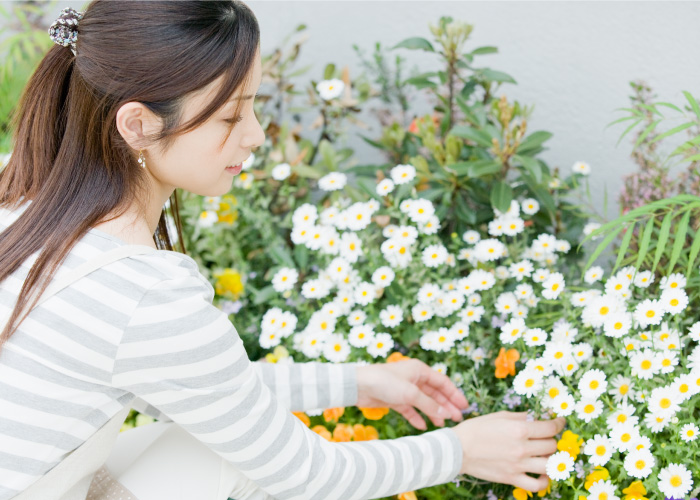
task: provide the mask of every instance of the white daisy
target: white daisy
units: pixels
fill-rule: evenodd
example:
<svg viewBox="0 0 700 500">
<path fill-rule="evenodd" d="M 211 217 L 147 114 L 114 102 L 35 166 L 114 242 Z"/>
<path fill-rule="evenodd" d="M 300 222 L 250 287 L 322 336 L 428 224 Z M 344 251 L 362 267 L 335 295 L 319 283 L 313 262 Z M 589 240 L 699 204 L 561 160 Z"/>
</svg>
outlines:
<svg viewBox="0 0 700 500">
<path fill-rule="evenodd" d="M 333 191 L 343 189 L 347 183 L 347 177 L 345 174 L 338 172 L 332 172 L 318 179 L 318 187 L 325 191 Z"/>
<path fill-rule="evenodd" d="M 342 94 L 345 88 L 345 83 L 339 79 L 336 78 L 332 79 L 319 81 L 316 86 L 316 90 L 319 94 L 324 100 L 329 101 L 338 97 Z"/>
<path fill-rule="evenodd" d="M 434 215 L 435 211 L 433 204 L 430 200 L 419 198 L 414 200 L 408 213 L 410 219 L 415 223 L 425 223 Z"/>
<path fill-rule="evenodd" d="M 513 318 L 502 326 L 501 329 L 500 339 L 503 344 L 512 344 L 518 339 L 522 337 L 526 329 L 525 321 L 520 318 Z"/>
<path fill-rule="evenodd" d="M 196 225 L 202 228 L 209 228 L 213 226 L 218 220 L 218 213 L 213 210 L 205 210 L 200 213 Z"/>
<path fill-rule="evenodd" d="M 611 481 L 607 480 L 597 480 L 589 489 L 589 493 L 586 500 L 620 500 L 618 496 L 615 495 L 615 488 Z"/>
<path fill-rule="evenodd" d="M 432 215 L 426 222 L 417 224 L 421 234 L 432 235 L 437 233 L 441 227 L 440 221 L 436 215 Z"/>
<path fill-rule="evenodd" d="M 287 163 L 282 163 L 277 165 L 272 169 L 271 174 L 272 178 L 278 181 L 282 181 L 288 178 L 291 173 L 291 166 Z"/>
<path fill-rule="evenodd" d="M 395 184 L 399 185 L 407 183 L 411 181 L 415 178 L 416 174 L 416 168 L 409 164 L 399 164 L 392 168 L 390 175 Z"/>
<path fill-rule="evenodd" d="M 557 416 L 565 417 L 571 415 L 575 409 L 576 404 L 574 398 L 570 394 L 565 393 L 559 395 L 552 401 L 551 408 L 555 412 Z"/>
<path fill-rule="evenodd" d="M 623 452 L 627 452 L 631 450 L 640 436 L 639 428 L 631 422 L 624 423 L 615 425 L 610 432 L 610 439 L 618 451 Z"/>
<path fill-rule="evenodd" d="M 349 342 L 341 335 L 335 334 L 325 339 L 323 350 L 323 356 L 329 361 L 335 363 L 341 363 L 346 361 L 351 351 Z"/>
<path fill-rule="evenodd" d="M 485 311 L 484 306 L 476 306 L 470 305 L 460 311 L 459 315 L 462 320 L 469 324 L 480 321 Z"/>
<path fill-rule="evenodd" d="M 586 271 L 584 278 L 585 282 L 589 284 L 592 284 L 601 280 L 604 274 L 603 268 L 599 266 L 594 266 Z"/>
<path fill-rule="evenodd" d="M 445 261 L 447 256 L 447 249 L 443 245 L 439 244 L 435 244 L 427 247 L 423 250 L 422 257 L 422 261 L 426 267 L 435 268 L 446 262 Z"/>
<path fill-rule="evenodd" d="M 371 278 L 373 283 L 378 287 L 384 288 L 388 286 L 392 283 L 395 278 L 395 273 L 389 266 L 383 266 L 376 269 L 373 274 Z"/>
<path fill-rule="evenodd" d="M 612 456 L 612 455 L 615 450 L 610 440 L 607 436 L 596 434 L 594 437 L 586 441 L 583 451 L 583 453 L 589 456 L 589 461 L 592 465 L 601 467 L 606 465 Z"/>
<path fill-rule="evenodd" d="M 534 215 L 539 211 L 540 207 L 539 203 L 536 199 L 528 198 L 522 201 L 521 206 L 522 212 L 528 215 Z"/>
<path fill-rule="evenodd" d="M 438 285 L 430 283 L 425 283 L 420 288 L 417 293 L 417 298 L 418 302 L 425 304 L 429 304 L 435 301 L 441 292 L 440 288 Z"/>
<path fill-rule="evenodd" d="M 675 498 L 680 499 L 685 497 L 691 490 L 693 485 L 693 481 L 691 473 L 685 465 L 672 463 L 660 471 L 658 477 L 658 487 L 665 496 L 669 498 Z"/>
<path fill-rule="evenodd" d="M 352 231 L 359 231 L 366 228 L 371 222 L 372 211 L 366 203 L 356 202 L 345 210 L 343 213 L 347 216 L 347 227 Z"/>
<path fill-rule="evenodd" d="M 298 279 L 299 274 L 297 270 L 292 268 L 283 267 L 277 271 L 272 280 L 273 287 L 277 292 L 281 293 L 285 291 L 292 290 Z"/>
<path fill-rule="evenodd" d="M 650 325 L 659 325 L 663 317 L 665 309 L 659 301 L 650 299 L 646 299 L 637 305 L 634 314 L 634 318 L 642 327 L 646 327 Z"/>
<path fill-rule="evenodd" d="M 605 374 L 600 370 L 596 369 L 592 369 L 583 374 L 583 375 L 579 380 L 578 387 L 582 397 L 590 399 L 596 399 L 606 391 L 608 385 Z"/>
<path fill-rule="evenodd" d="M 494 276 L 490 272 L 480 269 L 472 271 L 468 277 L 468 279 L 472 280 L 474 288 L 478 291 L 485 291 L 491 289 L 494 285 L 496 281 Z"/>
<path fill-rule="evenodd" d="M 367 305 L 376 300 L 376 294 L 377 290 L 376 286 L 372 283 L 368 282 L 361 282 L 357 287 L 354 294 L 354 298 L 357 304 L 363 305 Z"/>
<path fill-rule="evenodd" d="M 675 315 L 685 310 L 688 305 L 689 301 L 688 297 L 684 290 L 679 288 L 675 289 L 668 289 L 663 292 L 659 300 L 665 312 L 670 314 Z"/>
<path fill-rule="evenodd" d="M 362 241 L 356 233 L 350 232 L 345 232 L 340 236 L 339 247 L 339 254 L 351 263 L 356 263 L 363 254 Z"/>
<path fill-rule="evenodd" d="M 632 369 L 632 375 L 636 376 L 641 379 L 649 380 L 660 371 L 660 365 L 654 352 L 648 349 L 643 349 L 643 350 L 632 352 L 630 356 L 630 365 Z"/>
<path fill-rule="evenodd" d="M 635 277 L 633 282 L 635 286 L 642 288 L 648 288 L 650 284 L 654 282 L 654 275 L 649 270 L 637 273 Z"/>
<path fill-rule="evenodd" d="M 434 310 L 432 306 L 428 304 L 419 303 L 419 304 L 414 305 L 411 311 L 411 315 L 416 323 L 421 322 L 427 321 L 434 316 Z"/>
<path fill-rule="evenodd" d="M 695 323 L 689 328 L 689 330 L 688 334 L 691 339 L 696 342 L 700 342 L 700 321 L 699 321 Z"/>
<path fill-rule="evenodd" d="M 693 423 L 685 424 L 681 429 L 680 433 L 681 439 L 685 442 L 690 442 L 696 440 L 700 431 L 697 425 Z"/>
<path fill-rule="evenodd" d="M 591 172 L 591 168 L 589 164 L 585 162 L 581 161 L 577 161 L 572 165 L 571 170 L 572 168 L 572 173 L 576 174 L 580 174 L 584 176 L 588 176 Z"/>
<path fill-rule="evenodd" d="M 549 270 L 543 268 L 539 268 L 534 271 L 532 277 L 533 281 L 537 283 L 543 283 L 548 278 L 550 274 Z"/>
<path fill-rule="evenodd" d="M 376 333 L 371 343 L 367 348 L 367 352 L 374 358 L 381 357 L 385 357 L 388 353 L 394 346 L 394 341 L 388 333 L 380 332 L 382 333 Z"/>
<path fill-rule="evenodd" d="M 559 451 L 550 456 L 547 461 L 546 468 L 546 472 L 550 479 L 556 481 L 562 481 L 568 479 L 571 473 L 574 469 L 574 459 L 567 451 Z"/>
<path fill-rule="evenodd" d="M 516 297 L 520 300 L 524 300 L 533 295 L 533 289 L 531 285 L 524 283 L 516 287 L 514 292 Z"/>
<path fill-rule="evenodd" d="M 664 430 L 669 424 L 671 419 L 656 415 L 650 412 L 648 412 L 644 417 L 644 422 L 646 426 L 650 429 L 652 433 L 658 433 Z"/>
<path fill-rule="evenodd" d="M 498 296 L 494 305 L 496 312 L 502 314 L 512 314 L 514 310 L 518 304 L 518 300 L 515 294 L 511 292 L 505 292 Z"/>
<path fill-rule="evenodd" d="M 542 329 L 538 328 L 533 328 L 525 331 L 524 335 L 524 339 L 527 346 L 532 347 L 544 345 L 546 343 L 548 335 L 547 332 Z"/>
<path fill-rule="evenodd" d="M 348 339 L 350 344 L 355 347 L 359 348 L 363 348 L 368 346 L 371 342 L 373 338 L 375 333 L 372 327 L 368 325 L 361 324 L 352 327 L 348 335 Z"/>
<path fill-rule="evenodd" d="M 243 161 L 242 166 L 242 170 L 247 170 L 251 168 L 252 167 L 256 157 L 254 153 L 251 153 L 247 159 Z"/>
<path fill-rule="evenodd" d="M 517 262 L 510 265 L 509 270 L 511 276 L 515 278 L 519 281 L 522 281 L 525 277 L 529 277 L 531 275 L 534 268 L 532 263 L 528 260 L 524 260 Z"/>
<path fill-rule="evenodd" d="M 576 403 L 576 408 L 577 416 L 586 423 L 588 423 L 595 419 L 602 414 L 603 408 L 603 403 L 600 401 L 586 398 L 582 398 L 579 402 Z"/>
<path fill-rule="evenodd" d="M 513 388 L 517 394 L 522 395 L 527 397 L 531 397 L 541 391 L 543 387 L 543 377 L 537 372 L 533 370 L 527 370 L 527 369 L 519 372 L 513 381 Z"/>
<path fill-rule="evenodd" d="M 380 181 L 376 187 L 377 194 L 381 196 L 385 196 L 390 193 L 394 190 L 395 186 L 394 182 L 390 179 L 384 179 Z"/>
<path fill-rule="evenodd" d="M 462 238 L 465 243 L 472 244 L 476 244 L 481 239 L 480 235 L 477 231 L 473 230 L 468 230 L 463 233 Z"/>
<path fill-rule="evenodd" d="M 543 287 L 542 296 L 547 299 L 551 300 L 556 299 L 565 288 L 565 284 L 563 274 L 556 272 L 551 274 L 543 283 Z"/>
<path fill-rule="evenodd" d="M 604 320 L 603 325 L 604 334 L 609 337 L 616 338 L 621 338 L 628 334 L 632 326 L 632 318 L 630 314 L 626 312 L 617 312 L 610 315 Z"/>
<path fill-rule="evenodd" d="M 319 216 L 319 220 L 321 225 L 333 226 L 337 226 L 337 222 L 341 219 L 340 218 L 341 213 L 339 207 L 335 206 L 329 206 L 321 211 Z"/>
<path fill-rule="evenodd" d="M 618 424 L 626 423 L 630 423 L 634 425 L 638 425 L 639 418 L 633 415 L 636 409 L 633 405 L 623 402 L 614 412 L 610 413 L 606 419 L 607 424 L 611 428 Z"/>
<path fill-rule="evenodd" d="M 449 329 L 454 338 L 458 341 L 465 339 L 469 334 L 469 323 L 462 321 L 458 321 Z"/>
<path fill-rule="evenodd" d="M 478 242 L 475 246 L 475 255 L 477 259 L 482 262 L 495 261 L 502 257 L 506 254 L 506 248 L 504 244 L 495 239 L 486 239 Z"/>
<path fill-rule="evenodd" d="M 665 277 L 661 278 L 660 285 L 660 289 L 664 291 L 670 289 L 684 289 L 686 286 L 686 279 L 684 275 L 679 273 L 675 273 Z"/>
<path fill-rule="evenodd" d="M 586 361 L 592 357 L 593 351 L 592 347 L 588 344 L 584 342 L 580 342 L 582 343 L 572 344 L 572 353 L 576 361 L 580 364 Z"/>
<path fill-rule="evenodd" d="M 568 321 L 559 320 L 553 325 L 552 336 L 552 340 L 556 342 L 573 342 L 576 338 L 578 334 L 578 329 L 573 327 Z"/>
<path fill-rule="evenodd" d="M 653 389 L 649 398 L 648 403 L 649 411 L 656 415 L 669 418 L 675 415 L 680 409 L 678 396 L 670 387 L 658 387 Z"/>
<path fill-rule="evenodd" d="M 394 305 L 389 305 L 379 313 L 380 320 L 384 326 L 388 328 L 392 328 L 398 326 L 402 322 L 403 316 L 403 311 L 401 307 Z"/>
</svg>

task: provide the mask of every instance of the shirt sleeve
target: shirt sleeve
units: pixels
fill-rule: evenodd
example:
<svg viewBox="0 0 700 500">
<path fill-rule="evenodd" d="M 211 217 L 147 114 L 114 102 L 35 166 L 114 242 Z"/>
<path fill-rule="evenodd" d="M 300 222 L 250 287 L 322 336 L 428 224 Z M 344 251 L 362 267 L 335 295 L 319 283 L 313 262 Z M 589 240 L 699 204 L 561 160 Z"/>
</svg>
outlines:
<svg viewBox="0 0 700 500">
<path fill-rule="evenodd" d="M 147 290 L 134 311 L 117 351 L 113 370 L 112 385 L 132 393 L 167 416 L 197 439 L 230 463 L 272 497 L 285 500 L 356 500 L 382 497 L 447 482 L 455 478 L 461 468 L 462 452 L 458 435 L 449 427 L 414 436 L 365 442 L 331 443 L 309 429 L 278 399 L 248 358 L 242 340 L 225 313 L 212 305 L 213 287 L 199 272 L 187 275 L 160 281 Z"/>
<path fill-rule="evenodd" d="M 266 385 L 271 389 L 278 401 L 290 410 L 295 412 L 356 405 L 358 398 L 358 391 L 356 370 L 357 366 L 351 363 L 294 362 L 290 363 L 272 363 L 257 361 L 252 364 Z"/>
</svg>

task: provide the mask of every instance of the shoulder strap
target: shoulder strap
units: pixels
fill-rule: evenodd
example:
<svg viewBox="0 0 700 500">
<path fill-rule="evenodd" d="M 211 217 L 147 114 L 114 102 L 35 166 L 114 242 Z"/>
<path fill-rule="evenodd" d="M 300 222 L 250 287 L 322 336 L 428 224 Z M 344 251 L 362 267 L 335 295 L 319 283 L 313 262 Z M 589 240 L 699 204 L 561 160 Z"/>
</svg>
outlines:
<svg viewBox="0 0 700 500">
<path fill-rule="evenodd" d="M 14 499 L 21 500 L 84 500 L 94 473 L 107 459 L 121 427 L 130 410 L 130 406 L 125 406 L 81 445 L 70 453 L 57 465 Z M 129 256 L 157 252 L 153 248 L 143 245 L 125 245 L 103 253 L 81 264 L 50 284 L 38 302 L 38 306 L 56 293 L 83 277 L 103 266 Z"/>
<path fill-rule="evenodd" d="M 143 245 L 124 245 L 102 253 L 97 256 L 79 265 L 51 283 L 46 289 L 37 303 L 37 307 L 53 295 L 83 277 L 103 266 L 121 259 L 132 255 L 152 253 L 158 251 L 153 248 Z"/>
</svg>

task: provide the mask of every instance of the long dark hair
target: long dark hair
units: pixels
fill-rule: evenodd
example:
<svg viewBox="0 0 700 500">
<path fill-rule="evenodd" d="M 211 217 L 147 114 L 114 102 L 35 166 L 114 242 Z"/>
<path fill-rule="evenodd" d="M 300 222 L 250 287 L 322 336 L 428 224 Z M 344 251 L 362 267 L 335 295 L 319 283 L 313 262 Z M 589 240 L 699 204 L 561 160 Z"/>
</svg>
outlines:
<svg viewBox="0 0 700 500">
<path fill-rule="evenodd" d="M 40 63 L 25 89 L 16 114 L 13 152 L 8 164 L 0 174 L 0 207 L 17 208 L 26 200 L 33 200 L 21 216 L 0 235 L 0 283 L 16 270 L 30 255 L 41 250 L 23 285 L 16 304 L 0 336 L 0 348 L 30 311 L 75 243 L 93 226 L 108 219 L 109 214 L 121 214 L 144 193 L 145 177 L 134 150 L 126 144 L 116 128 L 116 113 L 122 105 L 132 101 L 141 102 L 163 120 L 164 126 L 155 139 L 165 150 L 176 135 L 194 129 L 205 121 L 228 100 L 235 91 L 247 84 L 259 45 L 259 26 L 253 12 L 238 0 L 158 1 L 125 2 L 96 0 L 88 5 L 79 23 L 75 57 L 68 47 L 54 45 Z M 180 123 L 183 96 L 209 85 L 220 76 L 223 82 L 219 93 L 202 112 L 187 123 Z M 153 239 L 158 248 L 173 250 L 164 211 Z M 170 198 L 170 210 L 182 242 L 176 194 Z"/>
</svg>

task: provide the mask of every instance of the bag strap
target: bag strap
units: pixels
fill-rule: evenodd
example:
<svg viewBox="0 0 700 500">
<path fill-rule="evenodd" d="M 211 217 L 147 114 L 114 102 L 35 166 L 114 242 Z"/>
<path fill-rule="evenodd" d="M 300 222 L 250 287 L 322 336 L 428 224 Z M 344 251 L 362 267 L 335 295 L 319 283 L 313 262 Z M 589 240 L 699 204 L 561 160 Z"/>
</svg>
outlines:
<svg viewBox="0 0 700 500">
<path fill-rule="evenodd" d="M 102 253 L 70 270 L 64 275 L 51 282 L 42 295 L 36 305 L 37 307 L 47 300 L 56 293 L 67 287 L 79 279 L 87 275 L 105 265 L 133 255 L 150 253 L 158 251 L 156 249 L 143 245 L 124 245 Z"/>
<path fill-rule="evenodd" d="M 98 430 L 47 473 L 36 481 L 13 499 L 22 500 L 85 500 L 90 483 L 95 473 L 107 459 L 123 423 L 129 413 L 130 406 L 124 406 Z M 156 249 L 143 245 L 125 245 L 105 252 L 79 265 L 62 276 L 53 280 L 37 303 L 37 307 L 58 292 L 85 276 L 105 265 L 133 255 L 153 253 Z"/>
</svg>

